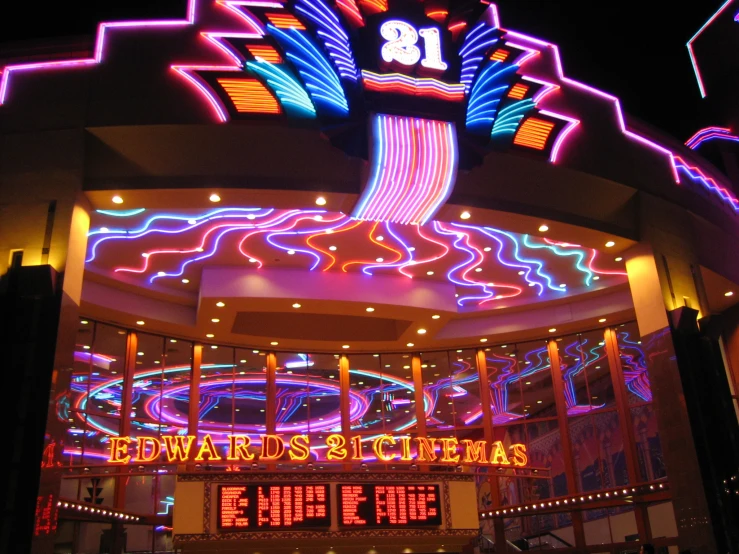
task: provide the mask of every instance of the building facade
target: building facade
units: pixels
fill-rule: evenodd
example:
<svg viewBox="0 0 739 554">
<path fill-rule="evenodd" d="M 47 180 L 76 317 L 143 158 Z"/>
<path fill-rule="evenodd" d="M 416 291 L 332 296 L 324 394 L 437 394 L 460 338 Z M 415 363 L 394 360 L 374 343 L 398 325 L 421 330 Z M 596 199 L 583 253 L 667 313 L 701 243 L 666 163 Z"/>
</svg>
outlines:
<svg viewBox="0 0 739 554">
<path fill-rule="evenodd" d="M 509 29 L 494 3 L 381 0 L 190 0 L 182 20 L 101 23 L 93 44 L 59 44 L 6 54 L 0 79 L 0 232 L 2 339 L 8 361 L 11 467 L 4 477 L 2 544 L 7 551 L 48 553 L 197 552 L 214 551 L 344 553 L 505 552 L 550 548 L 566 552 L 632 552 L 648 541 L 664 551 L 723 552 L 739 550 L 739 397 L 737 155 L 735 83 L 719 65 L 737 61 L 711 55 L 712 45 L 738 39 L 739 3 L 729 0 L 688 44 L 702 94 L 711 101 L 716 122 L 682 143 L 625 115 L 616 97 L 568 77 L 556 44 Z"/>
</svg>

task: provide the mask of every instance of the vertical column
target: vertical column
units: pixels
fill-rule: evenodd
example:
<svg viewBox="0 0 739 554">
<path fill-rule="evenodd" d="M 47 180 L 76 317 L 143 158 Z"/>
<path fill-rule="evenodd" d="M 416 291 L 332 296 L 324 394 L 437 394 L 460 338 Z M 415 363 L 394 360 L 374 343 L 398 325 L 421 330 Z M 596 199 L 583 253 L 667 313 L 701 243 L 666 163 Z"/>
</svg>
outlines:
<svg viewBox="0 0 739 554">
<path fill-rule="evenodd" d="M 203 344 L 195 343 L 192 347 L 191 361 L 192 367 L 190 378 L 188 424 L 188 435 L 195 437 L 193 446 L 190 451 L 190 461 L 187 465 L 188 470 L 194 469 L 194 465 L 193 460 L 197 452 L 197 442 L 199 418 L 200 389 L 202 354 Z"/>
<path fill-rule="evenodd" d="M 578 491 L 576 471 L 572 450 L 567 409 L 565 400 L 564 387 L 557 345 L 555 340 L 549 340 L 548 345 L 548 353 L 550 361 L 555 402 L 562 447 L 567 485 L 569 494 L 576 494 Z M 573 528 L 575 536 L 576 547 L 581 548 L 585 546 L 585 540 L 582 513 L 578 511 L 572 511 Z"/>
<path fill-rule="evenodd" d="M 124 368 L 123 389 L 121 393 L 121 400 L 119 433 L 121 437 L 130 436 L 133 387 L 134 375 L 136 366 L 136 362 L 138 338 L 136 332 L 129 331 L 126 339 L 125 362 Z M 125 465 L 116 469 L 119 476 L 116 480 L 114 492 L 114 506 L 119 510 L 124 510 L 125 506 L 125 499 L 126 495 L 124 474 L 128 472 L 128 468 Z"/>
<path fill-rule="evenodd" d="M 660 435 L 660 440 L 673 498 L 673 504 L 678 530 L 679 547 L 699 553 L 715 552 L 716 548 L 707 499 L 687 406 L 666 306 L 676 308 L 684 303 L 679 300 L 690 296 L 689 287 L 692 279 L 681 279 L 680 273 L 671 273 L 667 257 L 655 254 L 649 245 L 639 244 L 626 252 L 626 266 L 633 301 L 652 388 L 654 411 Z"/>
<path fill-rule="evenodd" d="M 487 363 L 484 349 L 479 348 L 476 353 L 476 362 L 480 387 L 481 406 L 483 417 L 483 428 L 484 438 L 487 444 L 493 443 L 492 414 L 490 404 L 490 396 L 489 383 L 487 369 Z M 503 553 L 507 552 L 507 543 L 505 537 L 505 530 L 503 518 L 494 518 L 493 521 L 495 546 Z M 500 506 L 500 490 L 497 475 L 490 475 L 489 480 L 491 491 L 491 500 L 494 507 Z"/>
<path fill-rule="evenodd" d="M 608 360 L 621 432 L 623 440 L 628 479 L 630 484 L 634 484 L 640 481 L 638 470 L 638 456 L 634 430 L 620 355 L 617 340 L 617 335 L 614 329 L 606 328 L 604 332 L 605 347 Z M 635 514 L 640 541 L 646 542 L 651 541 L 651 529 L 646 505 L 641 504 L 635 506 Z"/>
<path fill-rule="evenodd" d="M 348 357 L 342 354 L 339 359 L 340 402 L 341 420 L 341 424 L 342 434 L 346 442 L 348 453 L 348 458 L 351 458 L 351 430 L 350 407 L 350 399 L 349 395 L 350 387 L 350 366 Z M 344 469 L 351 469 L 352 463 L 343 464 Z"/>
<path fill-rule="evenodd" d="M 266 354 L 266 392 L 267 396 L 266 403 L 266 410 L 267 414 L 266 421 L 266 434 L 276 434 L 276 409 L 277 404 L 276 399 L 277 392 L 276 387 L 276 372 L 277 364 L 276 355 L 273 351 Z"/>
<path fill-rule="evenodd" d="M 420 436 L 426 436 L 426 426 L 424 402 L 423 387 L 423 380 L 421 364 L 421 359 L 419 355 L 414 354 L 411 361 L 412 375 L 415 392 L 415 411 L 417 422 L 417 434 Z"/>
</svg>

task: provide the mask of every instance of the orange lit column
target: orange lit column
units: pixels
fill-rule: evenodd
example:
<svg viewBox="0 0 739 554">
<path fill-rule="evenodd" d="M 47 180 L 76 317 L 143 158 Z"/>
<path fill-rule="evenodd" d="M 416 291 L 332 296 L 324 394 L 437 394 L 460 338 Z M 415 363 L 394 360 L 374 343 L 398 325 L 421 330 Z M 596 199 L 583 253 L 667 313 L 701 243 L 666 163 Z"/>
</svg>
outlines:
<svg viewBox="0 0 739 554">
<path fill-rule="evenodd" d="M 481 348 L 476 351 L 476 360 L 480 389 L 481 406 L 483 417 L 483 426 L 484 438 L 487 444 L 492 444 L 493 440 L 492 417 L 492 413 L 490 405 L 489 383 L 487 369 L 487 363 L 484 349 Z M 505 537 L 505 529 L 504 520 L 500 518 L 493 518 L 494 534 L 496 549 L 501 549 L 501 552 L 507 552 L 507 543 Z M 491 499 L 493 506 L 497 508 L 501 505 L 500 498 L 500 490 L 497 475 L 492 475 L 488 478 L 491 490 Z"/>
<path fill-rule="evenodd" d="M 649 244 L 641 243 L 625 252 L 626 267 L 643 348 L 648 366 L 655 415 L 660 435 L 660 442 L 673 498 L 672 502 L 678 530 L 678 544 L 680 549 L 689 549 L 698 553 L 716 552 L 715 542 L 705 489 L 700 470 L 699 457 L 694 440 L 671 328 L 667 310 L 676 310 L 681 307 L 698 307 L 698 286 L 690 269 L 690 264 L 677 254 L 657 254 Z"/>
<path fill-rule="evenodd" d="M 203 345 L 195 343 L 192 347 L 191 362 L 192 360 L 192 368 L 190 378 L 188 422 L 188 435 L 194 436 L 197 443 L 199 419 L 200 387 L 201 371 L 202 355 Z M 188 470 L 194 469 L 194 465 L 192 461 L 197 452 L 197 444 L 194 444 L 190 451 L 190 463 L 186 465 Z"/>
<path fill-rule="evenodd" d="M 340 400 L 341 420 L 342 436 L 343 434 L 347 447 L 350 451 L 351 439 L 350 399 L 349 397 L 350 389 L 350 364 L 347 355 L 341 355 L 339 359 Z M 351 469 L 351 463 L 344 463 L 344 469 Z"/>
<path fill-rule="evenodd" d="M 605 344 L 619 420 L 619 425 L 622 434 L 628 479 L 630 484 L 634 484 L 640 481 L 634 429 L 623 372 L 617 341 L 617 335 L 613 328 L 606 328 L 604 332 Z M 648 513 L 647 506 L 639 503 L 634 510 L 640 540 L 646 542 L 651 541 L 651 530 Z"/>
<path fill-rule="evenodd" d="M 131 419 L 134 373 L 135 373 L 138 341 L 138 336 L 136 332 L 130 331 L 127 335 L 126 343 L 123 388 L 121 393 L 120 424 L 120 437 L 130 436 L 131 426 Z M 122 511 L 125 506 L 125 485 L 123 476 L 117 479 L 114 496 L 114 507 Z M 122 474 L 129 472 L 126 466 L 118 468 L 118 472 Z"/>
<path fill-rule="evenodd" d="M 416 430 L 418 436 L 426 436 L 426 430 L 425 407 L 423 389 L 422 361 L 419 355 L 414 354 L 411 361 L 412 377 L 414 385 L 415 411 L 417 423 Z M 428 469 L 427 465 L 418 466 L 421 470 Z"/>
<path fill-rule="evenodd" d="M 574 494 L 578 493 L 575 463 L 573 458 L 567 409 L 564 391 L 564 386 L 556 341 L 551 339 L 548 343 L 548 353 L 551 366 L 552 378 L 561 444 L 563 455 L 568 494 Z M 577 549 L 585 547 L 585 541 L 582 512 L 572 510 L 571 514 L 576 545 Z"/>
<path fill-rule="evenodd" d="M 277 416 L 276 411 L 276 397 L 277 393 L 276 380 L 277 362 L 276 353 L 272 352 L 268 352 L 265 357 L 266 369 L 266 390 L 267 394 L 266 405 L 266 434 L 271 435 L 276 434 L 276 420 Z M 266 466 L 269 471 L 276 470 L 277 465 L 273 463 Z"/>
</svg>

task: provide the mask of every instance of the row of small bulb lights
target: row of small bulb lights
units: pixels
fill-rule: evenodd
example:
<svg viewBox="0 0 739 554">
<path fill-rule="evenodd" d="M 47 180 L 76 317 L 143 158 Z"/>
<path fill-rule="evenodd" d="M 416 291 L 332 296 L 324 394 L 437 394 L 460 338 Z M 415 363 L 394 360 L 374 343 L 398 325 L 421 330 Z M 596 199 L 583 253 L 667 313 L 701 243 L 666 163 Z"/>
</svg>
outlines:
<svg viewBox="0 0 739 554">
<path fill-rule="evenodd" d="M 590 495 L 575 496 L 561 500 L 550 501 L 526 505 L 482 513 L 481 518 L 505 515 L 512 515 L 531 510 L 554 508 L 558 506 L 567 506 L 579 503 L 581 504 L 615 498 L 628 496 L 638 492 L 641 493 L 665 489 L 665 483 L 661 483 L 657 485 L 645 485 L 640 487 L 619 489 Z"/>
<path fill-rule="evenodd" d="M 57 501 L 57 507 L 76 509 L 81 512 L 87 512 L 93 514 L 98 514 L 123 520 L 130 521 L 139 521 L 141 518 L 137 516 L 128 515 L 122 513 L 84 505 L 71 502 L 61 501 Z"/>
</svg>

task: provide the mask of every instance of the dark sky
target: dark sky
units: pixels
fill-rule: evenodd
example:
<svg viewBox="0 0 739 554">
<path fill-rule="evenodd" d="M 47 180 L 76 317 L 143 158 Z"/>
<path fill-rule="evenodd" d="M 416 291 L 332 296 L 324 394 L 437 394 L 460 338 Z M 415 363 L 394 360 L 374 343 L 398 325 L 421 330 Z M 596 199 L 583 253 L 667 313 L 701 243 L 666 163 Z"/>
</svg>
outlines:
<svg viewBox="0 0 739 554">
<path fill-rule="evenodd" d="M 693 75 L 685 43 L 722 4 L 724 0 L 703 0 L 681 3 L 674 0 L 497 0 L 503 26 L 546 39 L 559 45 L 566 74 L 619 96 L 627 112 L 684 140 L 699 127 L 711 123 L 700 118 L 701 101 Z M 98 21 L 168 17 L 182 18 L 185 13 L 186 0 L 128 0 L 124 3 L 98 0 L 85 7 L 85 2 L 16 2 L 0 21 L 0 41 L 92 34 Z"/>
</svg>

